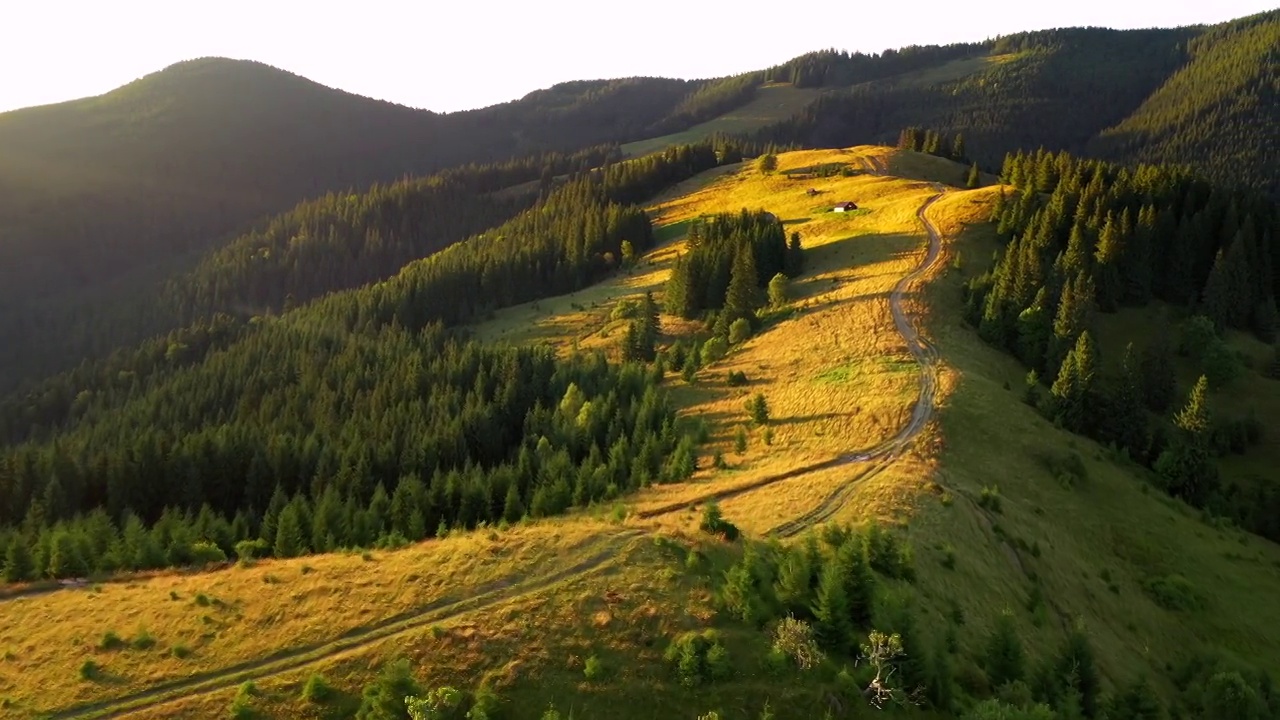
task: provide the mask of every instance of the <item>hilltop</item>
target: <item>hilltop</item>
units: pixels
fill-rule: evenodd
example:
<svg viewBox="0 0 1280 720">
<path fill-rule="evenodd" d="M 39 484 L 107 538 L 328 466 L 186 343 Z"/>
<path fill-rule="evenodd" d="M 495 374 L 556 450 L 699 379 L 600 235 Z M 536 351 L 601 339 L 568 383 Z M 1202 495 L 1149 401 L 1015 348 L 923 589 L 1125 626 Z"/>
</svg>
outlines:
<svg viewBox="0 0 1280 720">
<path fill-rule="evenodd" d="M 383 663 L 403 655 L 425 688 L 451 684 L 479 699 L 487 687 L 508 717 L 538 717 L 549 703 L 577 717 L 695 716 L 715 708 L 725 717 L 758 717 L 767 701 L 776 718 L 811 717 L 834 707 L 860 717 L 866 680 L 847 650 L 827 647 L 832 661 L 808 673 L 770 655 L 769 627 L 789 610 L 804 616 L 811 603 L 784 594 L 792 565 L 808 552 L 805 531 L 836 521 L 858 527 L 874 572 L 874 598 L 869 627 L 901 632 L 917 665 L 899 666 L 929 687 L 917 699 L 939 715 L 940 677 L 956 713 L 993 694 L 1017 704 L 1017 690 L 1002 691 L 987 648 L 998 627 L 1009 621 L 1026 652 L 1026 693 L 1062 692 L 1060 681 L 1040 673 L 1082 629 L 1098 674 L 1086 697 L 1149 698 L 1203 717 L 1214 672 L 1239 666 L 1280 673 L 1280 618 L 1270 600 L 1280 589 L 1280 549 L 1165 496 L 1142 468 L 1122 455 L 1055 426 L 1022 400 L 1023 367 L 965 325 L 962 295 L 1000 244 L 991 221 L 1002 188 L 958 189 L 965 168 L 940 158 L 877 147 L 781 153 L 771 174 L 746 163 L 724 163 L 691 176 L 645 204 L 655 233 L 628 268 L 604 270 L 569 292 L 507 307 L 469 328 L 485 347 L 543 345 L 555 356 L 514 357 L 541 377 L 552 367 L 582 383 L 580 398 L 552 378 L 553 412 L 525 416 L 544 433 L 532 462 L 574 446 L 573 432 L 608 434 L 590 408 L 608 403 L 628 425 L 633 418 L 572 357 L 597 350 L 617 358 L 646 291 L 666 304 L 667 280 L 699 222 L 731 222 L 741 209 L 764 210 L 803 241 L 805 267 L 789 279 L 786 301 L 763 309 L 753 335 L 702 359 L 683 377 L 674 352 L 709 345 L 705 326 L 662 309 L 659 345 L 675 427 L 703 437 L 691 476 L 670 467 L 630 491 L 594 496 L 596 474 L 624 477 L 609 454 L 574 470 L 575 488 L 597 501 L 566 516 L 448 533 L 413 515 L 479 499 L 473 477 L 457 474 L 393 495 L 390 525 L 413 536 L 448 535 L 399 549 L 269 560 L 201 572 L 166 574 L 14 599 L 1 624 L 0 694 L 20 713 L 78 706 L 57 717 L 91 717 L 136 707 L 140 717 L 210 716 L 240 704 L 272 717 L 350 716 Z M 208 369 L 159 374 L 121 411 L 104 404 L 72 424 L 121 423 L 144 408 L 140 398 L 229 381 L 244 360 L 295 354 L 280 343 L 307 335 L 306 362 L 332 351 L 342 297 L 294 312 L 243 351 L 213 353 Z M 357 330 L 331 362 L 379 368 L 382 386 L 432 354 L 391 330 L 380 331 L 381 353 Z M 667 663 L 662 654 L 684 631 L 712 628 L 727 658 Z M 415 266 L 376 292 L 397 293 L 446 263 L 463 263 L 476 240 Z M 471 347 L 468 362 L 484 367 L 463 382 L 483 386 L 504 376 L 502 359 Z M 745 537 L 735 541 L 699 530 L 711 499 Z M 342 390 L 352 425 L 390 398 Z M 500 385 L 466 400 L 465 422 L 478 423 L 484 398 L 508 396 Z M 768 400 L 768 423 L 754 425 L 742 402 L 758 393 Z M 335 483 L 359 482 L 359 462 L 343 458 Z M 840 557 L 841 535 L 821 532 L 822 557 Z M 299 699 L 318 673 L 332 692 Z M 92 448 L 98 429 L 63 439 Z M 636 373 L 613 381 L 616 388 L 644 387 Z M 368 290 L 350 297 L 362 307 L 378 307 Z M 221 435 L 246 438 L 256 431 L 247 423 Z M 275 404 L 279 428 L 290 424 L 288 406 Z M 506 514 L 510 492 L 487 498 Z M 349 377 L 351 386 L 370 382 L 369 370 Z M 852 213 L 830 211 L 845 200 L 859 205 Z M 299 385 L 324 387 L 306 371 Z M 331 512 L 317 497 L 315 519 Z M 531 232 L 517 221 L 502 233 Z"/>
</svg>

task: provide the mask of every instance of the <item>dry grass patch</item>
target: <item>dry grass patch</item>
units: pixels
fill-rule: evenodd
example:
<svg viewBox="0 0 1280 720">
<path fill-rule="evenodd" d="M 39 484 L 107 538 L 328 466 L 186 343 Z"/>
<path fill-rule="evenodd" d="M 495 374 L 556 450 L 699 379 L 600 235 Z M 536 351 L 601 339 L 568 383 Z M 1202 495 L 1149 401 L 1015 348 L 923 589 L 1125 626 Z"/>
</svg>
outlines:
<svg viewBox="0 0 1280 720">
<path fill-rule="evenodd" d="M 67 590 L 6 601 L 0 614 L 0 647 L 9 648 L 12 659 L 0 665 L 0 692 L 27 708 L 49 709 L 117 696 L 173 679 L 324 642 L 445 598 L 465 597 L 467 591 L 506 577 L 520 578 L 559 569 L 589 554 L 595 541 L 617 531 L 600 522 L 585 520 L 570 524 L 539 524 L 502 533 L 482 531 L 420 544 L 395 551 L 374 551 L 367 561 L 361 554 L 335 554 L 261 563 L 206 573 L 163 575 L 133 582 L 107 583 L 98 590 Z M 128 641 L 144 629 L 156 642 L 150 649 L 100 647 L 108 630 Z M 76 669 L 88 658 L 103 668 L 100 682 L 84 682 Z M 171 652 L 181 645 L 187 652 Z"/>
</svg>

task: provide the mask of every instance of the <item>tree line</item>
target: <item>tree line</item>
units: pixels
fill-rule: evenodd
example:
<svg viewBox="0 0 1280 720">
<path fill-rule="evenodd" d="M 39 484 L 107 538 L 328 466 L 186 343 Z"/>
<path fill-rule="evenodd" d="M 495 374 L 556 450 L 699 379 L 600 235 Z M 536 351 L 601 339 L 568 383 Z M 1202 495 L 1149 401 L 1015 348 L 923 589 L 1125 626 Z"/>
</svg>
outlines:
<svg viewBox="0 0 1280 720">
<path fill-rule="evenodd" d="M 402 536 L 413 540 L 442 526 L 469 526 L 523 513 L 549 514 L 621 494 L 648 482 L 684 477 L 696 467 L 696 437 L 677 430 L 670 407 L 660 393 L 662 366 L 610 365 L 598 355 L 557 362 L 546 350 L 484 348 L 456 338 L 449 328 L 502 306 L 583 288 L 617 267 L 624 252 L 643 252 L 654 241 L 648 218 L 631 204 L 740 152 L 721 140 L 671 149 L 659 155 L 605 166 L 565 183 L 515 219 L 419 261 L 388 281 L 329 296 L 284 314 L 239 322 L 224 316 L 48 382 L 36 402 L 7 403 L 4 428 L 15 438 L 0 454 L 0 491 L 6 499 L 1 521 L 35 559 L 63 533 L 75 539 L 96 510 L 123 532 L 133 516 L 153 533 L 161 518 L 197 517 L 206 504 L 213 515 L 274 547 L 279 530 L 268 521 L 274 498 L 286 498 L 309 523 L 327 493 L 348 512 L 332 543 L 317 543 L 317 531 L 281 547 L 317 550 L 383 538 L 391 530 L 355 531 L 354 512 L 369 508 L 380 486 L 392 499 L 407 482 L 424 522 Z M 39 433 L 24 435 L 22 426 L 35 415 L 43 422 Z"/>
</svg>

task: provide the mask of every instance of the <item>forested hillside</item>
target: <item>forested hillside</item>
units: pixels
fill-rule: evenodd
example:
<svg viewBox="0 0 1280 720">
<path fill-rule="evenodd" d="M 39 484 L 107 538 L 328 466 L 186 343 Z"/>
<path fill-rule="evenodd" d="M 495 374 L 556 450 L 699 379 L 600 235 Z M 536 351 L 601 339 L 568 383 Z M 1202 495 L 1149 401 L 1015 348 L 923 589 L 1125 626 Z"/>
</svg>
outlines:
<svg viewBox="0 0 1280 720">
<path fill-rule="evenodd" d="M 915 68 L 950 59 L 985 56 L 1002 58 L 982 71 L 957 80 L 929 83 L 863 82 L 884 76 L 853 71 L 865 63 L 834 52 L 801 57 L 773 74 L 805 83 L 830 86 L 863 83 L 826 95 L 794 119 L 762 132 L 760 138 L 822 147 L 871 142 L 890 143 L 901 128 L 916 125 L 965 134 L 973 157 L 988 168 L 996 168 L 1005 152 L 1038 147 L 1099 156 L 1116 161 L 1191 164 L 1212 179 L 1229 184 L 1240 183 L 1275 194 L 1277 186 L 1276 118 L 1280 12 L 1275 11 L 1213 27 L 1120 31 L 1097 28 L 1079 28 L 1021 33 L 978 45 L 901 50 L 899 64 Z"/>
<path fill-rule="evenodd" d="M 660 390 L 661 370 L 611 366 L 599 355 L 563 363 L 542 350 L 490 349 L 455 339 L 445 328 L 499 307 L 584 287 L 616 269 L 624 255 L 648 249 L 654 238 L 644 212 L 630 204 L 718 163 L 713 145 L 674 148 L 660 156 L 615 164 L 573 180 L 509 222 L 414 263 L 386 282 L 334 295 L 282 316 L 241 323 L 224 317 L 51 380 L 5 406 L 3 426 L 11 442 L 0 460 L 0 493 L 8 546 L 33 557 L 30 571 L 66 575 L 97 567 L 144 567 L 188 562 L 195 540 L 210 535 L 184 530 L 206 504 L 203 523 L 216 523 L 221 552 L 232 552 L 236 542 L 257 537 L 283 554 L 372 542 L 389 534 L 416 540 L 442 527 L 557 512 L 665 478 L 682 478 L 692 471 L 696 436 L 678 431 Z M 141 526 L 161 522 L 151 536 L 166 555 L 107 555 L 115 529 Z M 302 525 L 279 529 L 286 500 Z M 381 197 L 377 190 L 356 204 Z"/>
<path fill-rule="evenodd" d="M 0 336 L 22 338 L 0 350 L 0 388 L 142 339 L 117 323 L 117 317 L 137 315 L 137 305 L 119 306 L 120 300 L 154 301 L 153 285 L 189 269 L 204 255 L 267 217 L 301 202 L 472 163 L 488 164 L 524 156 L 526 165 L 467 188 L 480 192 L 564 172 L 601 159 L 599 154 L 557 164 L 533 156 L 631 140 L 652 134 L 652 128 L 680 128 L 748 99 L 751 88 L 734 85 L 726 92 L 715 82 L 636 78 L 565 83 L 504 104 L 480 110 L 442 115 L 354 96 L 257 63 L 208 58 L 178 64 L 99 97 L 0 114 L 0 332 Z M 395 261 L 411 259 L 504 219 L 499 217 L 450 237 L 416 244 L 409 258 L 403 250 L 383 251 L 376 271 L 355 270 L 364 280 L 399 268 Z M 307 244 L 304 253 L 327 252 L 322 244 Z M 224 255 L 212 263 L 243 262 Z M 322 262 L 345 262 L 339 252 Z"/>
<path fill-rule="evenodd" d="M 1104 156 L 1148 162 L 1186 161 L 1219 181 L 1245 180 L 1275 196 L 1280 196 L 1280 134 L 1273 129 L 1280 126 L 1280 14 L 1275 12 L 1218 26 L 1188 43 L 1189 63 L 1172 76 L 1131 115 L 1116 126 L 1106 130 L 1088 149 Z"/>
<path fill-rule="evenodd" d="M 1222 408 L 1218 416 L 1210 416 L 1208 392 L 1233 383 L 1244 371 L 1241 361 L 1220 336 L 1227 329 L 1249 330 L 1268 343 L 1276 341 L 1278 278 L 1273 260 L 1280 249 L 1280 215 L 1274 202 L 1254 192 L 1225 190 L 1181 169 L 1147 165 L 1131 169 L 1044 151 L 1007 158 L 1003 178 L 1017 189 L 996 208 L 998 231 L 1008 242 L 993 270 L 971 281 L 966 293 L 967 317 L 984 339 L 1017 355 L 1029 368 L 1026 398 L 1061 426 L 1111 444 L 1154 469 L 1167 491 L 1194 505 L 1233 518 L 1253 531 L 1279 540 L 1280 486 L 1268 481 L 1252 485 L 1220 477 L 1212 457 L 1245 450 L 1260 440 L 1264 423 L 1245 408 Z M 1153 339 L 1126 347 L 1098 347 L 1096 313 L 1114 313 L 1123 306 L 1141 306 L 1159 300 L 1185 309 L 1192 315 L 1179 329 L 1168 328 Z M 1194 388 L 1177 388 L 1173 365 L 1175 352 L 1188 356 L 1203 374 Z M 1100 356 L 1123 359 L 1106 373 Z"/>
</svg>

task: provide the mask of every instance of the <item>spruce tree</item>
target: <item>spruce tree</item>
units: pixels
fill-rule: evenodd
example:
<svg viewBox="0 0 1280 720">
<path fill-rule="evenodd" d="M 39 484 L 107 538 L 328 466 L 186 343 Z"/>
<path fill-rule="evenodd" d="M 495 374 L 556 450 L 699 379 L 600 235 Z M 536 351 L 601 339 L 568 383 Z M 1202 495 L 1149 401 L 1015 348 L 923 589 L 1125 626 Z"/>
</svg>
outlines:
<svg viewBox="0 0 1280 720">
<path fill-rule="evenodd" d="M 306 549 L 304 542 L 302 524 L 297 507 L 291 502 L 281 513 L 277 522 L 276 535 L 274 539 L 273 550 L 274 556 L 280 558 L 289 558 L 296 557 L 305 553 Z"/>
<path fill-rule="evenodd" d="M 996 625 L 988 639 L 984 654 L 984 667 L 992 687 L 997 688 L 1011 682 L 1024 679 L 1025 673 L 1025 655 L 1021 641 L 1017 633 L 1012 614 L 1006 611 L 999 615 Z"/>
<path fill-rule="evenodd" d="M 814 628 L 820 642 L 826 647 L 835 651 L 844 651 L 849 647 L 854 634 L 850 604 L 846 591 L 846 575 L 848 571 L 838 556 L 830 559 L 824 564 L 819 574 L 819 581 L 812 613 L 815 620 Z"/>
<path fill-rule="evenodd" d="M 503 519 L 510 523 L 514 523 L 519 521 L 525 516 L 525 507 L 520 494 L 519 488 L 517 483 L 513 481 L 509 484 L 504 503 L 503 515 Z"/>
<path fill-rule="evenodd" d="M 1155 470 L 1164 482 L 1167 491 L 1184 499 L 1198 507 L 1203 507 L 1217 488 L 1218 480 L 1217 469 L 1209 454 L 1210 419 L 1207 406 L 1208 379 L 1202 375 L 1190 393 L 1186 406 L 1175 415 L 1175 424 L 1178 430 L 1177 436 L 1168 448 L 1162 452 L 1155 464 Z"/>
<path fill-rule="evenodd" d="M 3 572 L 3 578 L 8 583 L 21 582 L 34 579 L 35 568 L 30 549 L 25 540 L 20 536 L 15 535 L 6 551 Z"/>
<path fill-rule="evenodd" d="M 717 323 L 723 325 L 726 331 L 729 325 L 737 319 L 744 318 L 754 323 L 755 319 L 754 311 L 757 306 L 757 286 L 758 280 L 753 252 L 749 244 L 743 242 L 738 248 L 732 267 L 728 288 L 726 293 L 724 306 Z"/>
<path fill-rule="evenodd" d="M 1092 396 L 1096 362 L 1096 356 L 1089 332 L 1083 332 L 1079 337 L 1074 348 L 1070 351 L 1062 364 L 1059 374 L 1051 389 L 1054 417 L 1066 428 L 1076 432 L 1084 430 L 1089 420 L 1088 411 Z"/>
<path fill-rule="evenodd" d="M 768 292 L 769 304 L 776 308 L 785 305 L 789 300 L 789 280 L 785 274 L 781 273 L 777 273 L 770 281 L 768 287 Z"/>
<path fill-rule="evenodd" d="M 764 425 L 768 423 L 770 417 L 767 402 L 762 393 L 757 393 L 746 403 L 746 409 L 753 423 L 757 425 Z"/>
<path fill-rule="evenodd" d="M 950 159 L 959 162 L 963 162 L 967 160 L 966 146 L 963 134 L 959 132 L 954 136 L 950 150 Z M 976 162 L 974 166 L 976 169 Z"/>
<path fill-rule="evenodd" d="M 54 578 L 83 577 L 89 573 L 89 566 L 81 551 L 76 536 L 67 530 L 59 530 L 53 536 L 47 571 L 48 576 Z"/>
<path fill-rule="evenodd" d="M 841 564 L 845 569 L 846 596 L 848 600 L 852 620 L 861 629 L 871 629 L 874 617 L 876 580 L 869 561 L 866 545 L 858 534 L 852 534 L 837 551 Z"/>
<path fill-rule="evenodd" d="M 1099 713 L 1101 697 L 1101 682 L 1092 648 L 1087 636 L 1081 627 L 1076 626 L 1068 635 L 1064 645 L 1057 656 L 1054 666 L 1055 681 L 1060 682 L 1063 693 L 1077 693 L 1081 711 L 1084 717 L 1093 718 Z"/>
<path fill-rule="evenodd" d="M 793 232 L 790 237 L 785 260 L 785 272 L 789 277 L 794 278 L 801 274 L 804 268 L 804 252 L 801 239 L 799 232 Z"/>
<path fill-rule="evenodd" d="M 966 187 L 970 189 L 974 189 L 979 187 L 981 183 L 980 171 L 977 163 L 975 161 L 969 169 L 966 178 Z"/>
</svg>

